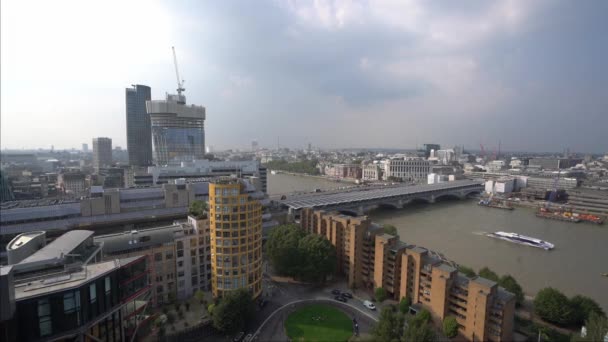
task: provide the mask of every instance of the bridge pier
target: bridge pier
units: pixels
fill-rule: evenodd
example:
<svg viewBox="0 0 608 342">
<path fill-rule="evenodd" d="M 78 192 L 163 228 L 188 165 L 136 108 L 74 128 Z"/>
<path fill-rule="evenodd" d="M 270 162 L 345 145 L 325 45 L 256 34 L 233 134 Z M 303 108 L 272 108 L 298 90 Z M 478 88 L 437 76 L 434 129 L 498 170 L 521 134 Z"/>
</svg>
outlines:
<svg viewBox="0 0 608 342">
<path fill-rule="evenodd" d="M 400 200 L 397 201 L 396 205 L 395 205 L 397 209 L 403 209 L 404 207 L 404 201 L 400 199 Z"/>
</svg>

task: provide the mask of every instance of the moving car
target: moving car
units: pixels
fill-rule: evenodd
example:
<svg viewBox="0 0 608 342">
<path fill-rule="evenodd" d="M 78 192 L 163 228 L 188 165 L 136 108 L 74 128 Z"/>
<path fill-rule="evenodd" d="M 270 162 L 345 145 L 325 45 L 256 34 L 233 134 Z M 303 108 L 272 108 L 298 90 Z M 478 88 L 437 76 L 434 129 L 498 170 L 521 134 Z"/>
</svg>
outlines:
<svg viewBox="0 0 608 342">
<path fill-rule="evenodd" d="M 338 301 L 345 302 L 347 301 L 347 299 L 343 297 L 338 295 L 339 296 L 335 296 L 334 299 Z"/>
<path fill-rule="evenodd" d="M 370 301 L 367 300 L 363 302 L 363 305 L 367 308 L 371 310 L 376 310 L 376 306 Z"/>
<path fill-rule="evenodd" d="M 342 295 L 342 296 L 346 298 L 352 299 L 353 297 L 353 295 L 351 293 L 345 292 L 340 294 Z"/>
</svg>

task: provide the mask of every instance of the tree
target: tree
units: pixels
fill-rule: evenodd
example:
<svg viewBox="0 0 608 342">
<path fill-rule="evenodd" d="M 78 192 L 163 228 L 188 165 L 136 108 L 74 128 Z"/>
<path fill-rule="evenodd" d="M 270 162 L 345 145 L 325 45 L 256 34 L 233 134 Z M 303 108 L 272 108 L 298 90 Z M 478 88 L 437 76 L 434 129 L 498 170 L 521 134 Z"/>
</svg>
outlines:
<svg viewBox="0 0 608 342">
<path fill-rule="evenodd" d="M 400 338 L 403 332 L 404 320 L 403 316 L 396 312 L 395 312 L 394 308 L 389 306 L 390 307 L 384 307 L 381 312 L 380 317 L 378 322 L 372 331 L 373 336 L 379 341 L 399 341 Z"/>
<path fill-rule="evenodd" d="M 387 234 L 395 236 L 398 236 L 397 228 L 393 225 L 388 224 L 384 224 L 383 227 L 383 231 L 386 235 Z"/>
<path fill-rule="evenodd" d="M 409 320 L 407 327 L 405 330 L 404 335 L 402 341 L 407 342 L 431 342 L 435 340 L 435 332 L 430 324 L 431 318 L 430 312 L 426 310 L 422 310 Z"/>
<path fill-rule="evenodd" d="M 377 288 L 376 287 L 374 294 L 375 292 L 375 297 L 377 302 L 382 302 L 387 298 L 387 294 L 385 289 L 381 287 Z"/>
<path fill-rule="evenodd" d="M 326 276 L 333 273 L 336 266 L 337 260 L 335 247 L 326 239 L 319 235 L 315 235 L 309 234 L 300 240 L 298 246 L 301 263 L 298 268 L 300 269 L 300 275 L 304 280 L 318 282 L 323 282 L 326 278 Z"/>
<path fill-rule="evenodd" d="M 476 276 L 476 275 L 475 271 L 471 268 L 467 267 L 468 266 L 459 265 L 458 267 L 458 271 L 461 272 L 466 275 L 466 276 L 471 278 Z"/>
<path fill-rule="evenodd" d="M 216 305 L 213 303 L 212 303 L 208 305 L 207 310 L 210 315 L 212 315 L 214 311 Z"/>
<path fill-rule="evenodd" d="M 207 202 L 199 200 L 195 200 L 190 204 L 189 211 L 189 215 L 191 215 L 198 219 L 207 218 L 208 206 Z"/>
<path fill-rule="evenodd" d="M 479 276 L 497 282 L 499 281 L 499 276 L 494 272 L 487 267 L 485 267 L 479 270 Z"/>
<path fill-rule="evenodd" d="M 588 318 L 585 322 L 585 327 L 586 331 L 585 336 L 577 336 L 573 337 L 572 341 L 579 342 L 589 342 L 604 341 L 606 335 L 608 337 L 608 319 L 604 316 L 600 315 L 593 311 L 591 311 Z"/>
<path fill-rule="evenodd" d="M 409 310 L 409 308 L 411 304 L 411 300 L 410 298 L 406 296 L 401 299 L 399 305 L 399 309 L 402 314 L 406 314 Z"/>
<path fill-rule="evenodd" d="M 458 324 L 454 316 L 446 316 L 443 322 L 443 331 L 446 336 L 450 338 L 456 337 L 458 334 Z"/>
<path fill-rule="evenodd" d="M 572 323 L 573 311 L 571 307 L 568 298 L 558 290 L 550 287 L 546 287 L 538 292 L 534 300 L 534 307 L 536 314 L 546 321 L 560 325 L 566 325 Z"/>
<path fill-rule="evenodd" d="M 319 235 L 308 234 L 297 225 L 282 225 L 271 230 L 266 245 L 266 252 L 270 259 L 275 269 L 278 273 L 283 275 L 297 277 L 307 281 L 324 281 L 326 276 L 334 272 L 337 263 L 335 247 L 326 239 Z"/>
<path fill-rule="evenodd" d="M 511 275 L 504 275 L 499 279 L 498 284 L 503 287 L 508 291 L 514 294 L 516 298 L 516 305 L 521 306 L 525 300 L 523 289 Z"/>
<path fill-rule="evenodd" d="M 246 289 L 240 289 L 227 293 L 225 296 L 213 310 L 213 326 L 220 331 L 227 333 L 231 333 L 243 329 L 246 322 L 252 318 L 254 310 L 254 303 L 250 292 Z"/>
<path fill-rule="evenodd" d="M 275 227 L 270 232 L 266 244 L 266 251 L 276 271 L 281 275 L 294 276 L 299 273 L 299 267 L 301 263 L 299 252 L 299 241 L 307 234 L 299 226 L 293 224 L 289 225 L 283 225 Z"/>
<path fill-rule="evenodd" d="M 420 325 L 408 325 L 405 330 L 404 335 L 402 339 L 403 342 L 434 342 L 436 334 L 432 327 L 427 323 Z"/>
<path fill-rule="evenodd" d="M 409 324 L 414 325 L 420 325 L 425 324 L 430 322 L 432 317 L 431 316 L 430 312 L 427 310 L 421 310 L 421 311 L 417 313 L 414 317 L 411 318 Z"/>
<path fill-rule="evenodd" d="M 316 175 L 320 173 L 318 167 L 317 169 L 318 161 L 315 159 L 305 159 L 303 160 L 294 162 L 290 162 L 283 160 L 275 160 L 267 162 L 265 165 L 268 169 L 276 170 L 280 170 L 297 173 L 305 173 L 309 174 Z"/>
<path fill-rule="evenodd" d="M 194 295 L 197 300 L 202 304 L 205 297 L 205 293 L 201 290 L 200 289 L 196 291 Z"/>
<path fill-rule="evenodd" d="M 592 313 L 594 313 L 600 317 L 606 317 L 606 316 L 602 308 L 592 299 L 586 296 L 576 295 L 570 299 L 570 304 L 573 310 L 572 324 L 583 325 L 587 321 Z"/>
</svg>

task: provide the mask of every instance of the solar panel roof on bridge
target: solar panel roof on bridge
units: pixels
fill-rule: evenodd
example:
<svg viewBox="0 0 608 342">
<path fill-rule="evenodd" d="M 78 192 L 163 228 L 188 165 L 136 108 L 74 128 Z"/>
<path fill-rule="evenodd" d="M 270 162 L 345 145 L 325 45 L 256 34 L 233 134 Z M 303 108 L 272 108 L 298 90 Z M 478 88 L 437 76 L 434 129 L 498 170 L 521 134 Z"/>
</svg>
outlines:
<svg viewBox="0 0 608 342">
<path fill-rule="evenodd" d="M 403 186 L 376 188 L 361 188 L 351 191 L 335 193 L 319 193 L 297 196 L 280 201 L 283 205 L 289 206 L 294 209 L 299 209 L 307 207 L 314 207 L 343 204 L 361 201 L 368 201 L 378 199 L 383 199 L 433 191 L 444 190 L 454 190 L 465 187 L 476 186 L 482 186 L 479 182 L 467 180 L 461 180 L 444 183 L 409 186 Z"/>
</svg>

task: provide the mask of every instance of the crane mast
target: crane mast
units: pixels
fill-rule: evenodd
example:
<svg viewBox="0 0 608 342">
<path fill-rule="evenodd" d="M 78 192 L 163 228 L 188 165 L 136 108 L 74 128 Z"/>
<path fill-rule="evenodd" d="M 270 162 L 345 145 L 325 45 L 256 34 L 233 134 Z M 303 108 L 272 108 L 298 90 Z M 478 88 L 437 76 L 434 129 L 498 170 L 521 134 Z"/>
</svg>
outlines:
<svg viewBox="0 0 608 342">
<path fill-rule="evenodd" d="M 180 77 L 179 73 L 178 66 L 175 49 L 173 46 L 172 48 L 174 60 L 174 63 L 177 80 L 178 87 L 177 90 L 178 94 L 180 97 L 181 99 L 182 93 L 184 90 L 185 92 L 185 88 L 183 88 L 183 86 L 184 80 L 181 80 Z"/>
</svg>

